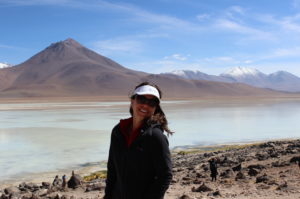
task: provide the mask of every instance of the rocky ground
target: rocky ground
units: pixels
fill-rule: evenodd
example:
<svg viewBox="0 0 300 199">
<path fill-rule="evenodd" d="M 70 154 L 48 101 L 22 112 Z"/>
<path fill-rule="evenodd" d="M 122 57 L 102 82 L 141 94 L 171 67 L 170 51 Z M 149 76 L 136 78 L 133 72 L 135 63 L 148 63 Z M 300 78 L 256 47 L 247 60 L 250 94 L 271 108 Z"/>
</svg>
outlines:
<svg viewBox="0 0 300 199">
<path fill-rule="evenodd" d="M 205 199 L 222 198 L 251 199 L 255 198 L 262 199 L 300 199 L 300 168 L 298 164 L 300 160 L 300 139 L 296 140 L 282 141 L 273 141 L 257 144 L 245 145 L 223 146 L 214 147 L 207 151 L 209 148 L 202 148 L 173 152 L 173 167 L 174 177 L 171 185 L 166 194 L 165 199 Z M 22 183 L 16 187 L 8 187 L 0 190 L 0 199 L 19 198 L 27 199 L 47 198 L 51 199 L 76 198 L 103 198 L 105 184 L 103 179 L 97 179 L 86 181 L 78 175 L 74 175 L 64 188 L 61 180 L 54 186 L 49 182 L 44 182 L 40 184 L 28 183 Z M 217 158 L 218 168 L 218 176 L 217 181 L 211 182 L 209 165 L 208 161 L 212 158 Z"/>
</svg>

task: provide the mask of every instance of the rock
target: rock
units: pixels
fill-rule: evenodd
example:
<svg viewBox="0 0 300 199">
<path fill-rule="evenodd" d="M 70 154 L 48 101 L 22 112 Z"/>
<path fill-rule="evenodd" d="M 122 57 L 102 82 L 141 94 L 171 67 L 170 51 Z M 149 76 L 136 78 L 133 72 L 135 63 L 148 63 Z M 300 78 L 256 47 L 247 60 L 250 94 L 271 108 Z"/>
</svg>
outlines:
<svg viewBox="0 0 300 199">
<path fill-rule="evenodd" d="M 72 175 L 70 179 L 67 184 L 68 184 L 68 188 L 76 189 L 77 188 L 82 185 L 83 178 L 80 176 L 74 173 L 74 172 L 73 170 Z"/>
<path fill-rule="evenodd" d="M 273 149 L 269 149 L 267 152 L 270 156 L 270 157 L 274 158 L 278 158 L 280 156 L 279 152 Z"/>
<path fill-rule="evenodd" d="M 51 183 L 47 182 L 42 182 L 42 188 L 49 189 L 51 185 Z"/>
<path fill-rule="evenodd" d="M 295 156 L 290 159 L 290 163 L 293 163 L 300 162 L 300 156 Z"/>
<path fill-rule="evenodd" d="M 254 164 L 256 165 L 250 165 L 246 168 L 251 169 L 252 168 L 261 170 L 267 168 L 263 165 L 259 164 Z"/>
<path fill-rule="evenodd" d="M 2 194 L 1 199 L 9 199 L 9 195 Z"/>
<path fill-rule="evenodd" d="M 191 197 L 189 197 L 189 196 L 184 194 L 184 195 L 181 196 L 177 199 L 191 199 Z"/>
<path fill-rule="evenodd" d="M 201 173 L 196 173 L 196 178 L 206 178 L 208 176 L 206 176 Z"/>
<path fill-rule="evenodd" d="M 189 177 L 183 177 L 182 180 L 187 181 L 191 181 L 193 179 Z"/>
<path fill-rule="evenodd" d="M 238 165 L 234 167 L 232 167 L 232 170 L 235 171 L 241 171 L 242 167 L 240 163 L 239 165 Z"/>
<path fill-rule="evenodd" d="M 235 179 L 236 181 L 242 179 L 246 179 L 246 176 L 240 171 L 239 171 L 236 176 Z"/>
<path fill-rule="evenodd" d="M 31 199 L 39 199 L 41 198 L 36 195 L 36 194 L 32 194 L 32 195 Z"/>
<path fill-rule="evenodd" d="M 61 194 L 60 194 L 56 192 L 50 194 L 46 197 L 49 199 L 61 199 Z"/>
<path fill-rule="evenodd" d="M 18 193 L 14 193 L 9 195 L 9 199 L 17 199 L 21 198 L 20 194 Z"/>
<path fill-rule="evenodd" d="M 27 193 L 22 195 L 22 199 L 40 199 L 40 197 L 35 194 L 31 193 Z"/>
<path fill-rule="evenodd" d="M 253 168 L 250 168 L 248 172 L 249 177 L 250 176 L 254 176 L 258 175 L 259 171 Z"/>
<path fill-rule="evenodd" d="M 22 194 L 22 199 L 32 199 L 33 198 L 33 194 L 31 193 L 24 193 L 26 194 Z"/>
<path fill-rule="evenodd" d="M 256 178 L 256 183 L 261 183 L 262 182 L 266 183 L 271 179 L 265 174 Z"/>
<path fill-rule="evenodd" d="M 202 165 L 203 170 L 206 172 L 210 169 L 209 168 L 207 165 Z"/>
<path fill-rule="evenodd" d="M 187 167 L 188 170 L 194 170 L 194 167 Z"/>
<path fill-rule="evenodd" d="M 235 164 L 238 164 L 238 162 L 234 161 L 231 157 L 227 157 L 227 156 L 222 160 L 220 160 L 220 165 L 223 167 L 229 167 Z"/>
<path fill-rule="evenodd" d="M 192 190 L 192 192 L 205 192 L 212 191 L 212 189 L 211 188 L 207 186 L 203 183 L 202 185 L 197 188 L 193 187 Z"/>
<path fill-rule="evenodd" d="M 283 162 L 275 161 L 277 162 L 272 162 L 272 166 L 275 167 L 280 167 L 289 166 L 289 163 L 287 162 Z"/>
<path fill-rule="evenodd" d="M 16 187 L 9 187 L 4 189 L 4 193 L 7 195 L 10 195 L 15 194 L 20 192 L 18 188 Z"/>
<path fill-rule="evenodd" d="M 258 147 L 263 148 L 265 148 L 270 147 L 275 148 L 276 144 L 275 146 L 275 143 L 271 142 L 265 142 L 267 143 L 263 143 L 258 146 Z"/>
<path fill-rule="evenodd" d="M 201 184 L 203 182 L 197 179 L 193 181 L 193 184 Z"/>
<path fill-rule="evenodd" d="M 207 158 L 213 156 L 215 154 L 211 152 L 212 153 L 204 153 L 203 156 Z"/>
<path fill-rule="evenodd" d="M 39 190 L 40 188 L 37 184 L 33 183 L 28 183 L 22 182 L 24 183 L 19 184 L 19 190 L 24 191 L 28 191 L 33 192 Z"/>
<path fill-rule="evenodd" d="M 105 187 L 102 183 L 98 183 L 96 184 L 92 184 L 87 186 L 86 191 L 86 192 L 95 191 L 100 191 L 104 189 Z"/>
<path fill-rule="evenodd" d="M 285 182 L 279 185 L 278 186 L 276 189 L 277 190 L 283 190 L 287 188 L 288 187 L 287 182 Z"/>
<path fill-rule="evenodd" d="M 221 194 L 219 190 L 216 191 L 211 194 L 214 196 L 221 196 Z"/>
<path fill-rule="evenodd" d="M 263 189 L 269 189 L 271 187 L 265 184 L 261 184 L 256 188 Z"/>
<path fill-rule="evenodd" d="M 260 161 L 268 159 L 270 156 L 268 153 L 264 152 L 260 152 L 255 155 L 258 160 Z"/>
<path fill-rule="evenodd" d="M 48 193 L 48 189 L 41 189 L 35 192 L 37 195 L 42 197 L 47 195 Z"/>
<path fill-rule="evenodd" d="M 233 176 L 234 174 L 232 170 L 233 169 L 228 169 L 223 172 L 221 172 L 220 177 L 225 178 L 229 178 Z"/>
</svg>

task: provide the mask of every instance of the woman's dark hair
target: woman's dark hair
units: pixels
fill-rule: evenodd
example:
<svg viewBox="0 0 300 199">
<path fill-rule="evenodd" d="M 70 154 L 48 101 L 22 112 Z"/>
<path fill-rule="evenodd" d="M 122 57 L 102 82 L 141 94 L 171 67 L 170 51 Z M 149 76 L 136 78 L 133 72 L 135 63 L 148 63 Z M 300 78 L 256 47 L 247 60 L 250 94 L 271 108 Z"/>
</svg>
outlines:
<svg viewBox="0 0 300 199">
<path fill-rule="evenodd" d="M 159 123 L 163 129 L 163 130 L 167 132 L 168 135 L 175 133 L 171 131 L 168 126 L 168 122 L 164 112 L 163 111 L 160 105 L 161 104 L 158 104 L 154 113 L 151 117 L 151 118 L 148 119 L 147 123 L 150 124 L 155 123 Z M 149 85 L 154 87 L 158 90 L 160 98 L 162 98 L 162 93 L 160 89 L 157 85 L 149 83 L 150 82 L 143 82 L 135 87 L 135 89 L 136 89 L 142 86 Z M 133 114 L 133 110 L 131 106 L 129 111 L 132 116 Z M 135 99 L 135 96 L 137 95 L 131 95 L 130 99 Z"/>
</svg>

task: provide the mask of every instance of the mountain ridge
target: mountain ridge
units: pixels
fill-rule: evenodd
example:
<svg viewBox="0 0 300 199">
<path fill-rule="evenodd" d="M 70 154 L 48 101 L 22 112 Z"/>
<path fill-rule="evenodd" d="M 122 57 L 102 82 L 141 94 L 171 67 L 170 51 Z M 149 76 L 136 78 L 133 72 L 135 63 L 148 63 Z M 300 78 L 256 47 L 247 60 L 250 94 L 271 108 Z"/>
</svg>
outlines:
<svg viewBox="0 0 300 199">
<path fill-rule="evenodd" d="M 220 76 L 214 75 L 210 75 L 203 73 L 199 71 L 187 70 L 178 70 L 174 72 L 166 73 L 161 73 L 163 74 L 172 75 L 176 75 L 186 79 L 203 80 L 209 80 L 222 82 L 243 83 L 253 86 L 261 88 L 267 88 L 276 90 L 280 91 L 293 92 L 300 92 L 300 78 L 293 74 L 286 71 L 279 71 L 272 73 L 268 75 L 263 73 L 256 69 L 249 68 L 243 67 L 236 67 L 226 72 L 219 75 Z"/>
<path fill-rule="evenodd" d="M 159 85 L 166 94 L 167 97 L 193 97 L 216 96 L 265 96 L 282 95 L 283 93 L 277 92 L 267 89 L 256 88 L 243 84 L 238 83 L 236 84 L 212 81 L 211 79 L 205 80 L 191 80 L 179 78 L 176 76 L 172 76 L 157 74 L 151 74 L 126 68 L 118 63 L 91 50 L 83 46 L 78 42 L 70 38 L 63 41 L 57 42 L 50 45 L 43 50 L 34 55 L 24 62 L 14 67 L 5 68 L 0 70 L 0 98 L 43 97 L 53 97 L 108 96 L 128 96 L 129 90 L 142 81 L 150 81 Z"/>
</svg>

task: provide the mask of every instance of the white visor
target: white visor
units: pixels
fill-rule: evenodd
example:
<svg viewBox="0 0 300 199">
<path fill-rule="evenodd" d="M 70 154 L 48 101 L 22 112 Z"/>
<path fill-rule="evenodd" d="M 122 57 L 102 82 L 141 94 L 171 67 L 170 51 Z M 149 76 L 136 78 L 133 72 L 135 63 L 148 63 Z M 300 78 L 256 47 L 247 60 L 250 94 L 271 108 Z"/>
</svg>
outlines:
<svg viewBox="0 0 300 199">
<path fill-rule="evenodd" d="M 151 95 L 155 96 L 158 100 L 160 100 L 160 96 L 159 91 L 154 87 L 149 85 L 146 85 L 139 87 L 136 89 L 135 88 L 134 94 L 141 95 Z"/>
</svg>

